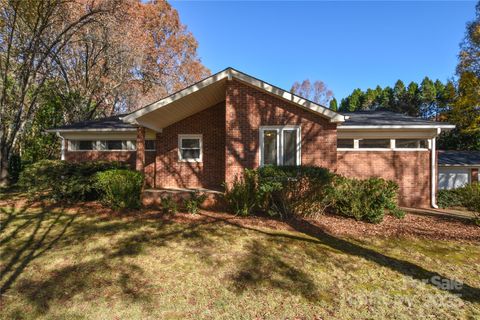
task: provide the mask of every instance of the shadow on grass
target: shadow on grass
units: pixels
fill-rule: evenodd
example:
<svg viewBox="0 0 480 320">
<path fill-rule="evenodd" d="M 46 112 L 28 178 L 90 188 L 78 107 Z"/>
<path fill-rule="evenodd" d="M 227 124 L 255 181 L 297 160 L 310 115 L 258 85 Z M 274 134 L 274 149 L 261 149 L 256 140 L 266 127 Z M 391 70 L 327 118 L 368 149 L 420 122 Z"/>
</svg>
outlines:
<svg viewBox="0 0 480 320">
<path fill-rule="evenodd" d="M 66 213 L 62 210 L 52 210 L 47 206 L 42 206 L 37 213 L 28 212 L 28 207 L 12 212 L 2 209 L 2 221 L 8 221 L 8 228 L 4 227 L 0 236 L 2 247 L 0 277 L 0 293 L 7 291 L 22 274 L 33 260 L 43 255 L 53 248 L 60 249 L 72 246 L 82 246 L 100 236 L 113 239 L 107 246 L 94 246 L 91 259 L 82 256 L 68 264 L 44 275 L 38 279 L 24 276 L 15 288 L 33 304 L 39 313 L 46 313 L 54 302 L 63 302 L 90 290 L 93 297 L 102 287 L 133 301 L 138 300 L 148 302 L 144 304 L 146 308 L 156 289 L 150 287 L 141 265 L 134 264 L 130 258 L 145 254 L 145 247 L 169 247 L 180 244 L 180 249 L 185 251 L 186 259 L 192 259 L 189 254 L 196 255 L 201 262 L 212 266 L 220 266 L 225 262 L 217 253 L 219 241 L 226 242 L 226 246 L 233 244 L 242 236 L 248 237 L 251 231 L 265 235 L 264 239 L 248 239 L 243 248 L 247 252 L 238 257 L 232 254 L 235 269 L 229 279 L 232 291 L 242 294 L 246 289 L 275 288 L 290 294 L 299 295 L 310 301 L 330 299 L 316 285 L 312 277 L 289 259 L 282 256 L 281 247 L 291 245 L 292 240 L 317 244 L 321 250 L 306 253 L 320 263 L 322 258 L 320 253 L 329 249 L 368 260 L 391 270 L 421 281 L 437 276 L 448 278 L 410 262 L 394 258 L 328 234 L 319 227 L 305 220 L 293 220 L 287 221 L 292 228 L 306 236 L 271 231 L 245 225 L 237 219 L 204 213 L 197 220 L 184 223 L 158 216 L 118 217 L 87 215 L 85 208 L 75 213 Z M 480 302 L 480 289 L 463 284 L 462 288 L 455 292 L 465 301 Z M 221 228 L 222 224 L 232 226 L 241 232 L 234 232 L 229 228 Z M 159 263 L 170 263 L 166 255 Z"/>
<path fill-rule="evenodd" d="M 411 262 L 388 256 L 371 249 L 363 247 L 348 241 L 331 235 L 327 233 L 319 227 L 303 219 L 291 219 L 286 222 L 295 230 L 314 238 L 310 239 L 283 233 L 274 233 L 230 221 L 230 219 L 216 218 L 227 224 L 261 233 L 271 237 L 277 237 L 307 242 L 318 243 L 352 256 L 356 256 L 375 263 L 380 266 L 388 268 L 391 270 L 420 281 L 425 282 L 440 290 L 445 290 L 453 294 L 458 295 L 461 299 L 475 303 L 480 302 L 480 289 L 463 283 L 460 289 L 456 290 L 447 290 L 430 282 L 435 276 L 450 283 L 456 283 L 456 281 L 436 272 L 428 270 Z M 261 259 L 262 253 L 268 259 L 268 249 L 263 247 L 263 251 L 255 247 L 251 247 L 251 260 L 247 267 L 240 274 L 247 272 L 252 275 L 262 275 L 262 263 L 256 260 Z M 242 288 L 242 283 L 246 282 L 253 286 L 262 282 L 266 278 L 261 276 L 257 277 L 253 276 L 240 276 L 236 278 L 238 287 Z M 311 286 L 308 290 L 315 289 Z"/>
<path fill-rule="evenodd" d="M 33 214 L 25 214 L 29 206 L 25 206 L 17 212 L 7 210 L 2 207 L 2 215 L 7 213 L 7 221 L 11 223 L 18 218 L 26 220 L 14 229 L 11 233 L 0 239 L 0 242 L 4 250 L 1 256 L 2 259 L 2 267 L 0 271 L 0 296 L 6 292 L 29 264 L 35 259 L 39 257 L 52 248 L 63 236 L 75 218 L 75 215 L 66 215 L 61 211 L 54 214 L 50 213 L 51 207 L 42 205 L 39 213 Z M 25 241 L 8 245 L 20 235 L 18 234 L 28 229 L 32 229 Z M 4 257 L 6 257 L 6 262 L 3 263 Z M 57 230 L 58 225 L 62 226 Z"/>
</svg>

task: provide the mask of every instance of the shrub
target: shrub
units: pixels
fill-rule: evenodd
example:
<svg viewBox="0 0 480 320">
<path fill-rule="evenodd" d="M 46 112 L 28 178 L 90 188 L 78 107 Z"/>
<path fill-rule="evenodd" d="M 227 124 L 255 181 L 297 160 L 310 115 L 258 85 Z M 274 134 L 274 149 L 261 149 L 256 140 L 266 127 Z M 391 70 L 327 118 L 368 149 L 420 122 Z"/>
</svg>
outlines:
<svg viewBox="0 0 480 320">
<path fill-rule="evenodd" d="M 455 189 L 449 190 L 441 190 L 438 192 L 437 199 L 438 205 L 443 208 L 450 207 L 464 207 L 470 211 L 474 212 L 474 219 L 477 224 L 480 224 L 480 183 L 474 183 L 472 184 L 468 184 L 463 187 Z"/>
<path fill-rule="evenodd" d="M 334 175 L 324 168 L 311 166 L 266 166 L 258 169 L 258 198 L 260 207 L 265 211 L 271 214 L 278 214 L 282 216 L 292 214 L 307 217 L 316 217 L 324 212 L 327 206 L 326 197 L 331 182 Z"/>
<path fill-rule="evenodd" d="M 198 192 L 192 192 L 189 198 L 184 200 L 184 206 L 188 213 L 195 214 L 197 214 L 202 203 L 206 200 L 207 196 L 205 194 L 201 194 Z"/>
<path fill-rule="evenodd" d="M 178 206 L 176 202 L 171 195 L 166 196 L 161 198 L 161 203 L 160 203 L 163 215 L 164 214 L 169 214 L 173 215 L 177 213 L 178 211 Z"/>
<path fill-rule="evenodd" d="M 231 187 L 225 186 L 225 192 L 224 197 L 226 202 L 228 206 L 232 212 L 238 215 L 245 216 L 252 214 L 254 210 L 258 203 L 257 188 L 257 172 L 253 170 L 246 169 L 242 177 L 236 177 Z"/>
<path fill-rule="evenodd" d="M 351 179 L 340 176 L 336 176 L 333 182 L 328 195 L 330 207 L 338 214 L 373 223 L 377 223 L 382 221 L 386 211 L 398 218 L 404 218 L 404 212 L 399 209 L 397 205 L 397 197 L 398 185 L 392 181 L 385 180 L 380 178 L 370 178 L 365 180 Z"/>
<path fill-rule="evenodd" d="M 437 194 L 437 203 L 440 208 L 455 207 L 460 207 L 464 206 L 463 201 L 462 193 L 461 193 L 460 189 L 454 189 L 450 190 L 439 190 Z"/>
<path fill-rule="evenodd" d="M 128 208 L 132 209 L 140 207 L 141 203 L 140 199 L 143 183 L 143 175 L 140 173 L 135 171 L 124 169 L 114 169 L 97 173 L 95 186 L 100 193 L 102 202 L 107 205 L 115 209 Z"/>
<path fill-rule="evenodd" d="M 117 162 L 91 162 L 73 163 L 57 160 L 42 160 L 26 166 L 20 174 L 18 185 L 32 195 L 36 196 L 43 195 L 54 200 L 76 201 L 81 200 L 90 200 L 98 198 L 98 193 L 94 186 L 95 182 L 95 173 L 116 168 L 122 168 L 126 166 Z"/>
</svg>

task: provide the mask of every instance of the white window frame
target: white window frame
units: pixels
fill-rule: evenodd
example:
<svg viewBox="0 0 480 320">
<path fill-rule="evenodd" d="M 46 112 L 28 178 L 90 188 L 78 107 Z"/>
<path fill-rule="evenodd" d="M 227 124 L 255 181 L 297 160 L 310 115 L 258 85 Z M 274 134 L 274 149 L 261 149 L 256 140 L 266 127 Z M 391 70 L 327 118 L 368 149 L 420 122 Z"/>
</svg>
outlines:
<svg viewBox="0 0 480 320">
<path fill-rule="evenodd" d="M 89 152 L 93 151 L 98 152 L 132 152 L 136 151 L 136 145 L 133 143 L 134 139 L 110 139 L 92 140 L 94 139 L 89 140 L 85 139 L 86 140 L 78 139 L 70 139 L 68 145 L 68 152 Z M 71 147 L 75 144 L 80 141 L 92 141 L 94 147 L 90 150 L 79 150 Z M 122 141 L 122 145 L 126 145 L 126 149 L 107 149 L 107 141 Z"/>
<path fill-rule="evenodd" d="M 360 140 L 377 139 L 377 138 L 359 138 L 355 139 L 350 139 L 353 140 L 354 144 L 353 148 L 337 148 L 338 151 L 427 151 L 431 149 L 431 139 L 421 138 L 415 139 L 417 138 L 407 138 L 414 140 L 414 139 L 419 140 L 426 140 L 428 144 L 428 148 L 397 148 L 396 145 L 396 140 L 398 139 L 382 138 L 378 138 L 378 139 L 390 140 L 390 146 L 387 148 L 361 148 L 359 147 L 360 143 L 359 144 Z M 408 139 L 406 138 L 398 138 L 401 139 Z M 344 139 L 348 139 L 346 138 L 341 138 Z"/>
<path fill-rule="evenodd" d="M 203 135 L 201 134 L 179 134 L 178 137 L 178 161 L 181 162 L 203 162 Z M 200 150 L 199 157 L 195 159 L 183 159 L 182 156 L 181 152 L 182 140 L 185 139 L 199 139 Z"/>
<path fill-rule="evenodd" d="M 297 125 L 287 125 L 283 126 L 261 126 L 259 131 L 259 135 L 260 147 L 259 158 L 260 166 L 264 166 L 264 131 L 277 131 L 277 165 L 282 166 L 284 157 L 283 152 L 284 137 L 283 132 L 286 131 L 296 131 L 297 144 L 296 163 L 297 166 L 301 165 L 301 126 Z"/>
</svg>

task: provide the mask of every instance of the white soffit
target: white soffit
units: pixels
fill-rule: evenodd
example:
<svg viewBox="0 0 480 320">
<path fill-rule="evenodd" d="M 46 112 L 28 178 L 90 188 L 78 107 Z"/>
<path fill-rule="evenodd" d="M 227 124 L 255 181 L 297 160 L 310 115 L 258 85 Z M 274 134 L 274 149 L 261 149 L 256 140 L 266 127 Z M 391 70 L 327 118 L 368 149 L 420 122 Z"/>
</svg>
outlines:
<svg viewBox="0 0 480 320">
<path fill-rule="evenodd" d="M 234 78 L 249 85 L 315 113 L 328 119 L 332 122 L 336 122 L 340 123 L 344 121 L 345 117 L 327 108 L 302 98 L 231 68 L 229 68 L 218 73 L 172 95 L 157 102 L 143 108 L 124 117 L 123 121 L 144 126 L 157 131 L 225 100 L 225 87 L 226 81 Z"/>
</svg>

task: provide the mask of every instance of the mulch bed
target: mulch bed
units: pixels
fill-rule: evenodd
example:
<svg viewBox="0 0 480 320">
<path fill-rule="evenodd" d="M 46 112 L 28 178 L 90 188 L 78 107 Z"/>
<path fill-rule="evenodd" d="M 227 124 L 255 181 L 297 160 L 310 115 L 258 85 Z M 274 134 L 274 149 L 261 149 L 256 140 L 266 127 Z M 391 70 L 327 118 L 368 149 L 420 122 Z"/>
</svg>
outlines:
<svg viewBox="0 0 480 320">
<path fill-rule="evenodd" d="M 273 229 L 277 230 L 304 231 L 309 234 L 316 233 L 324 233 L 336 236 L 356 238 L 375 237 L 396 237 L 423 238 L 435 240 L 451 240 L 480 241 L 480 226 L 475 225 L 473 221 L 465 219 L 438 215 L 425 215 L 408 212 L 404 219 L 398 219 L 387 215 L 381 223 L 373 224 L 339 216 L 327 214 L 316 220 L 304 220 L 298 219 L 282 220 L 259 216 L 241 217 L 221 212 L 203 211 L 197 215 L 178 213 L 173 216 L 165 216 L 156 208 L 147 208 L 139 210 L 129 210 L 117 212 L 107 208 L 96 202 L 88 202 L 64 206 L 52 204 L 46 206 L 53 208 L 61 208 L 71 213 L 78 212 L 84 214 L 99 216 L 106 220 L 114 218 L 131 219 L 160 219 L 167 222 L 190 223 L 221 222 L 246 227 Z M 16 199 L 12 201 L 0 201 L 0 206 L 9 205 L 14 205 L 18 208 L 26 204 L 25 199 Z M 44 207 L 44 204 L 30 203 L 29 208 Z"/>
</svg>

